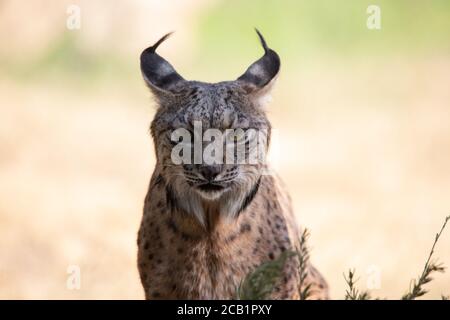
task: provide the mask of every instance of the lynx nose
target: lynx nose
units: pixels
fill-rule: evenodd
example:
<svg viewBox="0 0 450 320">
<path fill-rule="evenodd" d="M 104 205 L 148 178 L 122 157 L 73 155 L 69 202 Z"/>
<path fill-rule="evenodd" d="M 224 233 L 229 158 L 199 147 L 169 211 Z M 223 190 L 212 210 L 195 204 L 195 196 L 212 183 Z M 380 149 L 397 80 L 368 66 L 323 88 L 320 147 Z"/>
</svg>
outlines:
<svg viewBox="0 0 450 320">
<path fill-rule="evenodd" d="M 200 167 L 199 171 L 203 176 L 204 178 L 210 182 L 211 182 L 218 176 L 222 169 L 220 165 L 207 165 L 209 166 L 204 166 Z"/>
</svg>

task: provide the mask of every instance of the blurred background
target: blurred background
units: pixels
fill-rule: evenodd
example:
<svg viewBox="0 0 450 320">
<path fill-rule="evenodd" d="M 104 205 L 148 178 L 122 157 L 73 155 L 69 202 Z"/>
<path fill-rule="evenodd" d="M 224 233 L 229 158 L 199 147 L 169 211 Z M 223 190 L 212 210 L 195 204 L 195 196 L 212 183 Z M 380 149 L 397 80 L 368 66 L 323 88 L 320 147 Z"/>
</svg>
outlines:
<svg viewBox="0 0 450 320">
<path fill-rule="evenodd" d="M 343 274 L 351 267 L 357 270 L 359 289 L 370 289 L 374 296 L 399 299 L 407 290 L 411 280 L 420 274 L 435 236 L 450 208 L 450 2 L 445 0 L 416 1 L 354 0 L 337 3 L 331 0 L 301 1 L 214 0 L 44 1 L 0 0 L 0 258 L 0 298 L 117 299 L 143 299 L 136 264 L 136 236 L 147 186 L 154 164 L 153 148 L 148 130 L 155 108 L 139 72 L 139 53 L 168 31 L 177 31 L 159 50 L 185 78 L 212 82 L 236 78 L 263 53 L 253 28 L 258 27 L 282 58 L 282 71 L 275 89 L 269 115 L 277 132 L 277 149 L 282 153 L 276 164 L 290 191 L 299 222 L 311 230 L 312 259 L 330 283 L 332 299 L 342 299 L 345 293 Z M 426 298 L 440 298 L 441 294 L 450 294 L 450 277 L 449 273 L 436 275 Z M 381 7 L 381 30 L 367 29 L 367 7 L 372 4 Z M 436 257 L 450 266 L 450 230 L 446 231 L 437 247 Z M 80 266 L 82 287 L 71 291 L 67 286 L 71 266 Z M 80 29 L 67 28 L 67 21 L 73 15 L 70 5 L 77 5 L 81 11 Z"/>
</svg>

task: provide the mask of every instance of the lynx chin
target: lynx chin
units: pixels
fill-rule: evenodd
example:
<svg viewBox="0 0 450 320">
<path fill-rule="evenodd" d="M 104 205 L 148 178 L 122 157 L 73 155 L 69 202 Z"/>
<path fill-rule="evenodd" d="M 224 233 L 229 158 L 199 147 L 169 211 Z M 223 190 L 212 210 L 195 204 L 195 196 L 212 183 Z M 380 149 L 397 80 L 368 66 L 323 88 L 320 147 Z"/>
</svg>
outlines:
<svg viewBox="0 0 450 320">
<path fill-rule="evenodd" d="M 285 250 L 295 250 L 300 230 L 296 223 L 288 194 L 277 176 L 271 173 L 265 161 L 217 161 L 207 162 L 189 161 L 173 163 L 171 156 L 174 145 L 171 133 L 182 128 L 193 133 L 195 123 L 200 123 L 203 129 L 226 134 L 227 129 L 241 129 L 245 132 L 251 129 L 266 132 L 263 143 L 267 149 L 270 143 L 271 126 L 265 112 L 264 105 L 280 69 L 280 60 L 278 54 L 268 47 L 262 35 L 257 31 L 265 54 L 254 63 L 236 80 L 213 83 L 186 80 L 176 72 L 172 65 L 154 51 L 170 34 L 164 36 L 152 46 L 142 52 L 140 60 L 142 74 L 158 105 L 151 127 L 157 161 L 145 200 L 143 217 L 138 235 L 138 267 L 146 299 L 234 299 L 237 288 L 245 276 L 263 262 L 275 259 Z M 299 286 L 298 259 L 293 257 L 286 264 L 281 278 L 275 286 L 271 299 L 298 299 Z M 309 264 L 307 281 L 303 285 L 311 285 L 312 299 L 328 299 L 328 287 L 322 276 L 313 266 Z M 203 150 L 218 142 L 227 144 L 226 139 L 207 138 L 199 144 Z M 246 135 L 237 134 L 230 140 L 246 142 Z M 245 143 L 244 157 L 251 153 L 249 143 Z M 188 158 L 196 156 L 189 154 Z"/>
</svg>

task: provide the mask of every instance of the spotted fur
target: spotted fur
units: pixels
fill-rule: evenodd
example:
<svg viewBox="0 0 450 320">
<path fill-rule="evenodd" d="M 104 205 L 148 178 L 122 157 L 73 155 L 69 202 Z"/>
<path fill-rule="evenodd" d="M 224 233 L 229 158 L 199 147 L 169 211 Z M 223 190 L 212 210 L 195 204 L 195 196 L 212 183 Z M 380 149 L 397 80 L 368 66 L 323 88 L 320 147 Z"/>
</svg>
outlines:
<svg viewBox="0 0 450 320">
<path fill-rule="evenodd" d="M 169 64 L 159 56 L 155 57 L 155 48 L 145 50 L 141 59 L 141 65 L 145 79 L 157 100 L 158 108 L 151 127 L 157 161 L 145 200 L 143 217 L 138 235 L 138 267 L 146 299 L 231 299 L 235 297 L 237 287 L 248 273 L 264 262 L 275 259 L 286 250 L 295 250 L 300 230 L 296 225 L 289 197 L 278 178 L 269 171 L 265 164 L 228 164 L 221 167 L 217 176 L 218 180 L 226 181 L 225 187 L 218 191 L 201 191 L 194 184 L 202 178 L 203 165 L 173 165 L 170 155 L 173 144 L 170 140 L 170 132 L 178 128 L 192 129 L 194 121 L 201 121 L 204 129 L 251 128 L 268 131 L 267 145 L 270 141 L 270 123 L 261 104 L 278 72 L 274 54 L 264 43 L 265 56 L 256 62 L 238 80 L 211 84 L 185 80 L 175 72 Z M 286 264 L 282 277 L 275 287 L 271 299 L 298 299 L 298 260 L 292 257 Z M 312 285 L 312 299 L 328 299 L 328 290 L 325 280 L 313 266 L 309 266 L 309 276 L 306 283 Z"/>
</svg>

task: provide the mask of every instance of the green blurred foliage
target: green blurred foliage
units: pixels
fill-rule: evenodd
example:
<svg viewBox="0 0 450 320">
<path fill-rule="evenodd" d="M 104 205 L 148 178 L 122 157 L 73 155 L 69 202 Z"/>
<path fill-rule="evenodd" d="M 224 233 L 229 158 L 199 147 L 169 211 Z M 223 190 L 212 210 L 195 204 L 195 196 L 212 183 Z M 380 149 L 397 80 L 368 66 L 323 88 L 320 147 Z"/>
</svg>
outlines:
<svg viewBox="0 0 450 320">
<path fill-rule="evenodd" d="M 80 38 L 77 33 L 63 31 L 60 36 L 53 41 L 52 45 L 42 52 L 31 55 L 26 59 L 18 59 L 3 57 L 0 61 L 0 70 L 16 80 L 26 82 L 41 81 L 50 81 L 57 82 L 61 84 L 75 84 L 89 88 L 91 85 L 103 80 L 112 79 L 119 82 L 123 79 L 135 78 L 136 64 L 132 65 L 127 57 L 116 53 L 108 47 L 100 51 L 93 51 L 83 45 Z"/>
<path fill-rule="evenodd" d="M 450 48 L 450 1 L 444 0 L 417 1 L 409 0 L 349 0 L 340 2 L 327 0 L 277 0 L 249 0 L 243 1 L 229 0 L 220 2 L 203 14 L 198 24 L 199 43 L 198 47 L 201 53 L 197 66 L 212 69 L 219 59 L 230 61 L 246 61 L 262 53 L 260 48 L 256 45 L 256 35 L 251 28 L 257 27 L 265 36 L 269 44 L 285 59 L 297 60 L 312 59 L 318 55 L 322 56 L 353 57 L 372 55 L 407 54 L 418 54 L 438 51 L 448 53 Z M 381 30 L 370 30 L 366 27 L 367 7 L 372 4 L 379 5 L 381 9 Z"/>
<path fill-rule="evenodd" d="M 208 81 L 216 81 L 235 78 L 247 68 L 249 64 L 263 53 L 253 28 L 259 28 L 268 42 L 280 55 L 283 61 L 294 67 L 298 64 L 306 64 L 311 61 L 320 61 L 327 57 L 342 59 L 365 58 L 372 55 L 404 54 L 410 56 L 415 54 L 450 53 L 449 33 L 450 29 L 450 0 L 431 0 L 427 1 L 411 0 L 379 0 L 375 2 L 370 0 L 350 0 L 338 2 L 329 0 L 223 0 L 200 8 L 189 28 L 193 28 L 195 37 L 193 45 L 196 51 L 184 69 L 189 73 Z M 74 82 L 89 86 L 93 83 L 103 80 L 113 80 L 117 82 L 139 81 L 136 60 L 117 52 L 114 41 L 100 51 L 93 51 L 80 41 L 77 34 L 63 30 L 59 37 L 54 40 L 53 45 L 43 52 L 33 54 L 25 61 L 17 60 L 13 57 L 0 57 L 0 71 L 21 81 L 41 81 L 45 79 Z M 366 8 L 373 3 L 381 7 L 382 30 L 369 30 L 366 26 L 367 17 Z"/>
</svg>

